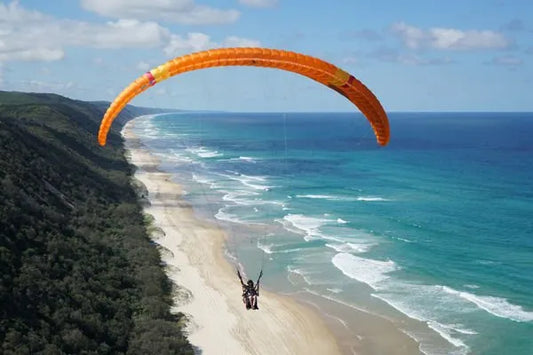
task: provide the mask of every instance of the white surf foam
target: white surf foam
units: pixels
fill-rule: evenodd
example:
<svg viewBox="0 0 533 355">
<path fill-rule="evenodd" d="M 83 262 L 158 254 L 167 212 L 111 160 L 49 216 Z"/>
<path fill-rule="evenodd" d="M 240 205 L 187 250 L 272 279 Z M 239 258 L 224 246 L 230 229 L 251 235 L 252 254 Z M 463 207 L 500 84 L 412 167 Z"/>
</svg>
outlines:
<svg viewBox="0 0 533 355">
<path fill-rule="evenodd" d="M 371 296 L 380 299 L 394 308 L 413 319 L 424 322 L 450 344 L 456 348 L 456 351 L 450 353 L 463 354 L 468 353 L 469 347 L 458 336 L 470 334 L 474 334 L 475 331 L 465 328 L 461 325 L 457 324 L 445 324 L 444 322 L 435 320 L 440 316 L 433 311 L 436 309 L 461 309 L 462 305 L 455 300 L 444 297 L 437 286 L 417 285 L 402 284 L 388 287 L 391 292 L 398 291 L 398 294 L 386 293 L 375 293 Z M 425 352 L 430 354 L 443 352 L 443 350 L 436 348 L 430 339 L 427 339 L 425 334 L 418 334 L 410 332 L 410 335 L 418 341 Z M 431 306 L 427 305 L 427 302 L 431 302 Z"/>
<path fill-rule="evenodd" d="M 200 175 L 196 173 L 193 173 L 192 176 L 193 180 L 199 183 L 204 184 L 211 185 L 213 182 L 213 180 L 204 175 Z"/>
<path fill-rule="evenodd" d="M 359 196 L 355 197 L 351 196 L 326 195 L 319 194 L 301 194 L 296 196 L 297 198 L 318 199 L 322 199 L 332 201 L 354 201 L 375 202 L 379 202 L 392 201 L 386 198 L 375 196 Z"/>
<path fill-rule="evenodd" d="M 375 245 L 377 244 L 373 243 L 355 243 L 350 242 L 346 243 L 340 243 L 338 244 L 328 243 L 324 245 L 338 252 L 343 253 L 363 253 L 367 252 Z"/>
<path fill-rule="evenodd" d="M 219 209 L 217 213 L 215 214 L 215 218 L 219 220 L 236 223 L 241 224 L 247 224 L 247 222 L 240 220 L 236 215 L 229 213 L 225 211 L 226 207 L 222 207 L 224 208 Z"/>
<path fill-rule="evenodd" d="M 194 147 L 186 148 L 186 151 L 190 152 L 192 154 L 196 155 L 201 158 L 211 158 L 223 156 L 223 154 L 215 150 L 210 150 L 205 147 L 202 146 L 198 147 Z"/>
<path fill-rule="evenodd" d="M 244 205 L 248 206 L 255 205 L 261 202 L 251 198 L 258 195 L 258 193 L 252 191 L 242 190 L 238 190 L 228 191 L 224 190 L 220 191 L 226 194 L 221 198 L 225 201 L 232 202 L 239 205 Z"/>
<path fill-rule="evenodd" d="M 333 200 L 337 199 L 337 197 L 330 195 L 320 195 L 310 194 L 307 194 L 303 195 L 296 195 L 297 198 L 301 198 L 316 199 L 320 199 Z"/>
<path fill-rule="evenodd" d="M 428 321 L 427 324 L 430 328 L 434 330 L 450 343 L 456 347 L 462 349 L 462 354 L 466 354 L 469 348 L 464 342 L 457 338 L 451 335 L 458 330 L 451 325 L 442 324 L 434 321 Z M 459 332 L 464 334 L 466 332 Z"/>
<path fill-rule="evenodd" d="M 312 284 L 305 272 L 304 270 L 295 268 L 289 265 L 288 267 L 287 265 L 287 270 L 289 274 L 295 274 L 299 276 L 303 279 L 306 284 L 310 285 Z M 289 277 L 289 282 L 293 283 L 290 279 Z"/>
<path fill-rule="evenodd" d="M 414 243 L 414 241 L 404 238 L 400 237 L 391 237 L 394 239 L 407 243 Z"/>
<path fill-rule="evenodd" d="M 388 273 L 398 270 L 397 265 L 392 261 L 383 261 L 359 257 L 348 253 L 338 253 L 332 258 L 332 262 L 342 273 L 351 278 L 364 283 L 376 290 L 380 289 L 380 284 L 389 278 Z"/>
<path fill-rule="evenodd" d="M 258 190 L 268 190 L 272 188 L 272 186 L 263 183 L 267 182 L 267 177 L 265 176 L 251 176 L 242 174 L 238 176 L 238 180 L 244 185 L 252 188 Z"/>
<path fill-rule="evenodd" d="M 456 323 L 448 324 L 447 319 L 453 318 L 459 315 L 483 310 L 495 316 L 519 322 L 533 321 L 533 312 L 526 311 L 522 307 L 510 303 L 507 299 L 490 296 L 482 296 L 463 291 L 459 291 L 447 286 L 437 285 L 412 284 L 391 279 L 379 284 L 382 288 L 371 296 L 380 299 L 411 318 L 424 322 L 427 322 L 428 326 L 457 348 L 457 353 L 468 353 L 469 347 L 464 343 L 464 338 L 478 333 L 477 331 Z"/>
<path fill-rule="evenodd" d="M 225 174 L 218 174 L 221 176 L 228 179 L 239 183 L 246 187 L 248 187 L 254 190 L 258 190 L 267 191 L 273 187 L 267 184 L 266 183 L 269 177 L 265 176 L 251 176 L 238 173 L 235 173 L 231 175 Z"/>
<path fill-rule="evenodd" d="M 259 240 L 258 239 L 257 244 L 258 248 L 264 251 L 264 252 L 268 254 L 272 254 L 275 252 L 271 249 L 274 247 L 274 244 L 267 244 L 263 243 Z"/>
<path fill-rule="evenodd" d="M 305 240 L 308 241 L 319 238 L 326 237 L 321 233 L 320 228 L 325 225 L 332 222 L 330 219 L 311 217 L 299 214 L 288 214 L 283 217 L 283 221 L 282 223 L 287 230 L 303 235 Z"/>
<path fill-rule="evenodd" d="M 274 243 L 267 244 L 260 241 L 258 241 L 257 244 L 258 248 L 264 251 L 265 253 L 270 254 L 285 254 L 298 252 L 304 250 L 304 248 L 288 248 L 288 245 L 278 244 L 272 244 Z"/>
<path fill-rule="evenodd" d="M 486 311 L 495 316 L 508 319 L 519 322 L 528 322 L 533 321 L 533 312 L 524 310 L 521 306 L 512 304 L 507 299 L 491 296 L 482 296 L 462 291 L 458 291 L 446 286 L 442 286 L 442 289 L 446 292 L 460 297 L 468 301 L 473 303 L 478 307 Z"/>
<path fill-rule="evenodd" d="M 237 158 L 232 158 L 228 160 L 235 161 L 240 161 L 252 163 L 257 163 L 257 158 L 249 157 L 245 156 L 241 156 Z"/>
<path fill-rule="evenodd" d="M 189 157 L 185 155 L 183 155 L 183 150 L 171 149 L 166 153 L 160 153 L 165 161 L 169 161 L 175 163 L 192 163 L 195 161 Z"/>
<path fill-rule="evenodd" d="M 372 202 L 381 201 L 390 201 L 390 200 L 385 198 L 372 196 L 360 196 L 355 199 L 358 201 Z"/>
</svg>

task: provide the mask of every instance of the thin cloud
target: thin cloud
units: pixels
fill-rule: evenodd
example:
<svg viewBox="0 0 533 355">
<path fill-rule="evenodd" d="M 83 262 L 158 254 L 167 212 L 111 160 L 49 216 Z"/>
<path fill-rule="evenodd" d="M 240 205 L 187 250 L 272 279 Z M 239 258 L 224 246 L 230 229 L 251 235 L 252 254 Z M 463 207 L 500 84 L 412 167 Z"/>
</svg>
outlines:
<svg viewBox="0 0 533 355">
<path fill-rule="evenodd" d="M 201 50 L 218 46 L 258 46 L 259 42 L 254 40 L 231 36 L 218 43 L 212 41 L 208 35 L 200 33 L 191 33 L 183 37 L 172 33 L 166 28 L 152 21 L 143 21 L 136 19 L 121 19 L 104 23 L 94 23 L 79 21 L 56 19 L 38 12 L 28 10 L 20 6 L 18 2 L 13 2 L 7 5 L 0 3 L 0 62 L 17 61 L 54 61 L 64 59 L 66 47 L 83 47 L 117 49 L 122 48 L 160 48 L 169 55 L 194 50 Z"/>
<path fill-rule="evenodd" d="M 225 10 L 214 8 L 209 6 L 196 4 L 195 0 L 152 0 L 148 1 L 144 0 L 81 0 L 81 5 L 84 9 L 98 14 L 105 17 L 120 19 L 128 18 L 129 19 L 163 21 L 191 25 L 222 24 L 233 23 L 238 20 L 240 15 L 239 11 L 231 9 Z"/>
<path fill-rule="evenodd" d="M 0 3 L 0 61 L 19 60 L 37 60 L 50 61 L 60 59 L 64 57 L 64 52 L 60 46 L 52 46 L 41 41 L 36 41 L 32 38 L 37 35 L 42 37 L 46 40 L 42 30 L 44 24 L 49 23 L 49 18 L 38 12 L 34 11 L 28 11 L 20 7 L 16 1 L 9 4 Z"/>
<path fill-rule="evenodd" d="M 356 57 L 352 56 L 348 57 L 346 57 L 342 58 L 341 62 L 346 65 L 355 65 L 359 64 L 360 60 Z"/>
<path fill-rule="evenodd" d="M 64 52 L 62 49 L 52 48 L 17 48 L 17 46 L 11 46 L 5 43 L 2 43 L 2 47 L 0 50 L 0 61 L 2 62 L 18 60 L 25 61 L 52 61 L 59 60 L 64 58 Z"/>
<path fill-rule="evenodd" d="M 522 20 L 518 19 L 514 19 L 506 23 L 502 26 L 502 30 L 511 31 L 515 32 L 516 31 L 521 31 L 525 30 L 525 26 Z"/>
<path fill-rule="evenodd" d="M 239 4 L 240 3 L 247 6 L 253 7 L 266 8 L 275 6 L 278 2 L 278 0 L 239 0 Z"/>
<path fill-rule="evenodd" d="M 136 68 L 142 71 L 146 71 L 150 69 L 150 64 L 144 61 L 140 61 L 137 65 Z"/>
<path fill-rule="evenodd" d="M 172 35 L 172 36 L 168 44 L 164 49 L 165 54 L 169 56 L 176 56 L 184 54 L 184 53 L 200 51 L 212 48 L 225 47 L 257 47 L 262 46 L 260 42 L 255 40 L 232 36 L 227 37 L 221 42 L 212 41 L 209 35 L 202 33 L 189 33 L 185 36 L 177 35 Z"/>
<path fill-rule="evenodd" d="M 99 66 L 103 66 L 104 64 L 104 59 L 100 57 L 96 57 L 92 59 L 94 60 L 92 61 L 94 65 Z"/>
<path fill-rule="evenodd" d="M 172 35 L 171 39 L 164 49 L 164 53 L 168 56 L 176 56 L 187 52 L 194 51 L 199 51 L 208 48 L 212 45 L 210 40 L 210 36 L 203 33 L 190 33 L 185 36 L 178 35 Z"/>
<path fill-rule="evenodd" d="M 426 30 L 401 22 L 395 23 L 392 27 L 392 31 L 401 38 L 405 46 L 411 49 L 415 49 L 430 48 L 442 50 L 467 50 L 490 49 L 502 49 L 510 47 L 511 43 L 503 34 L 494 31 L 486 30 L 469 30 L 465 31 L 451 28 L 431 28 Z"/>
<path fill-rule="evenodd" d="M 369 53 L 368 57 L 375 59 L 386 62 L 394 63 L 398 63 L 406 65 L 425 66 L 430 66 L 447 65 L 455 62 L 449 57 L 427 58 L 411 53 L 402 53 L 395 49 L 390 48 L 386 47 L 381 47 Z"/>
<path fill-rule="evenodd" d="M 79 89 L 78 85 L 71 81 L 63 82 L 49 82 L 38 80 L 30 80 L 26 81 L 21 81 L 17 83 L 26 91 L 45 92 L 67 92 L 72 89 Z"/>
<path fill-rule="evenodd" d="M 63 24 L 70 28 L 69 32 L 63 35 L 65 44 L 82 45 L 98 48 L 121 48 L 130 47 L 130 48 L 143 46 L 150 47 L 155 47 L 160 45 L 165 42 L 170 37 L 170 31 L 154 22 L 143 22 L 136 20 L 119 20 L 114 22 L 109 22 L 103 25 L 75 22 L 71 21 Z M 59 32 L 60 28 L 55 30 Z"/>
<path fill-rule="evenodd" d="M 509 56 L 502 56 L 494 57 L 492 61 L 491 60 L 491 64 L 500 66 L 515 67 L 521 66 L 524 63 L 522 59 L 517 57 L 508 55 Z"/>
<path fill-rule="evenodd" d="M 61 60 L 65 55 L 64 46 L 83 46 L 99 48 L 149 47 L 160 46 L 170 38 L 169 31 L 153 22 L 142 22 L 135 20 L 121 20 L 104 24 L 94 24 L 86 22 L 66 20 L 58 20 L 35 11 L 30 11 L 21 7 L 18 2 L 13 2 L 7 5 L 0 3 L 0 61 L 48 61 Z"/>
<path fill-rule="evenodd" d="M 439 66 L 446 65 L 454 63 L 452 59 L 448 57 L 438 58 L 426 58 L 422 57 L 412 54 L 404 54 L 398 56 L 397 61 L 403 64 L 411 65 L 424 66 Z"/>
<path fill-rule="evenodd" d="M 224 47 L 259 47 L 261 46 L 261 42 L 256 40 L 250 39 L 234 36 L 229 36 L 224 39 L 221 46 Z"/>
<path fill-rule="evenodd" d="M 368 56 L 371 58 L 376 59 L 387 62 L 397 62 L 398 60 L 399 54 L 398 50 L 387 47 L 380 47 L 370 52 Z"/>
</svg>

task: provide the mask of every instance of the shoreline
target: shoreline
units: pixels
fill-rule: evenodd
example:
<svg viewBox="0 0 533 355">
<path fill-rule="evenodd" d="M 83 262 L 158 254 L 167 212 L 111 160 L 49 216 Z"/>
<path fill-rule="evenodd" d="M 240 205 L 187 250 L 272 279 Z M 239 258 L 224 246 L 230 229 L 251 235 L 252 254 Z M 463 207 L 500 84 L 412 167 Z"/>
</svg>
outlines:
<svg viewBox="0 0 533 355">
<path fill-rule="evenodd" d="M 184 313 L 188 319 L 185 331 L 191 344 L 205 354 L 340 354 L 341 350 L 336 339 L 321 317 L 309 307 L 288 297 L 262 290 L 259 299 L 260 311 L 247 311 L 242 304 L 239 282 L 230 264 L 224 257 L 225 232 L 210 223 L 196 219 L 191 206 L 181 198 L 181 187 L 171 180 L 171 175 L 158 170 L 159 160 L 141 147 L 140 141 L 131 130 L 134 120 L 124 126 L 122 134 L 125 139 L 126 156 L 130 162 L 137 167 L 134 177 L 146 187 L 149 202 L 144 207 L 144 212 L 154 217 L 153 226 L 160 231 L 151 237 L 160 247 L 162 261 L 166 264 L 166 273 L 175 285 L 173 311 Z"/>
<path fill-rule="evenodd" d="M 227 231 L 216 224 L 199 216 L 190 204 L 183 198 L 181 185 L 172 181 L 172 174 L 159 171 L 160 161 L 145 148 L 133 132 L 135 119 L 125 125 L 122 131 L 128 160 L 137 167 L 134 178 L 143 184 L 148 194 L 148 202 L 144 207 L 144 212 L 154 217 L 153 225 L 157 230 L 151 237 L 159 246 L 162 260 L 166 265 L 166 273 L 175 286 L 173 311 L 184 313 L 188 319 L 188 325 L 184 330 L 191 344 L 202 353 L 255 354 L 376 354 L 380 353 L 409 354 L 422 354 L 420 343 L 402 329 L 406 321 L 383 316 L 302 290 L 295 293 L 276 290 L 269 292 L 262 288 L 259 300 L 259 312 L 247 311 L 242 303 L 240 285 L 234 269 L 226 255 Z M 426 329 L 426 324 L 418 324 Z"/>
</svg>

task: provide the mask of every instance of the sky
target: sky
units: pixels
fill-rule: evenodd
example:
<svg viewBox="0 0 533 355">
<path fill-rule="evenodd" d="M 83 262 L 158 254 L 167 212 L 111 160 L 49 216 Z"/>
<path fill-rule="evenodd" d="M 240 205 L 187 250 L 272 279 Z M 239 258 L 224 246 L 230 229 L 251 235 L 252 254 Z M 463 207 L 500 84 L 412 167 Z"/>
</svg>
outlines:
<svg viewBox="0 0 533 355">
<path fill-rule="evenodd" d="M 533 111 L 533 0 L 182 0 L 21 0 L 0 2 L 0 89 L 9 91 L 53 92 L 75 99 L 91 101 L 101 100 L 112 101 L 121 90 L 145 72 L 177 56 L 217 47 L 257 46 L 290 50 L 317 57 L 332 63 L 352 74 L 372 90 L 388 111 Z M 230 67 L 200 70 L 180 75 L 159 83 L 134 99 L 133 105 L 194 110 L 215 110 L 256 112 L 305 111 L 316 112 L 349 111 L 355 108 L 341 95 L 307 78 L 280 70 L 260 68 Z"/>
</svg>

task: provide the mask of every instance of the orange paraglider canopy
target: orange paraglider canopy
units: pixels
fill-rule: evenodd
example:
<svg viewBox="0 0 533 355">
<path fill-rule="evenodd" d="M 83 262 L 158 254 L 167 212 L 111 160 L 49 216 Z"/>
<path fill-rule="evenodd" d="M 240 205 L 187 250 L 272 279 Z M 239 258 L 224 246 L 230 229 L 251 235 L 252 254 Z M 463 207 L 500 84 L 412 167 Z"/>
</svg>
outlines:
<svg viewBox="0 0 533 355">
<path fill-rule="evenodd" d="M 305 76 L 331 88 L 344 96 L 356 106 L 363 113 L 370 123 L 374 131 L 378 143 L 383 146 L 388 143 L 390 135 L 388 118 L 381 104 L 372 92 L 363 84 L 353 76 L 334 65 L 317 58 L 289 51 L 263 48 L 220 48 L 195 53 L 175 58 L 149 71 L 134 81 L 119 94 L 111 104 L 104 115 L 99 129 L 98 138 L 98 143 L 104 147 L 112 123 L 123 108 L 136 96 L 155 84 L 175 75 L 190 71 L 214 67 L 231 66 L 251 66 L 275 68 L 292 72 Z"/>
</svg>

